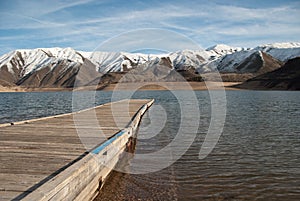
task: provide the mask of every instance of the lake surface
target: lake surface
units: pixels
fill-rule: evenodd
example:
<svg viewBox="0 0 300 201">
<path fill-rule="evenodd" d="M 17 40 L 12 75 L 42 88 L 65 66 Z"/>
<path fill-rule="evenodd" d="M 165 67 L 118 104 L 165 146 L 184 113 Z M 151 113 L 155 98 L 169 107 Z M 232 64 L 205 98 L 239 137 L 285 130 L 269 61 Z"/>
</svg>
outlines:
<svg viewBox="0 0 300 201">
<path fill-rule="evenodd" d="M 185 134 L 187 138 L 195 136 L 193 142 L 185 153 L 177 160 L 170 162 L 170 165 L 158 171 L 145 174 L 131 174 L 114 171 L 96 200 L 300 200 L 300 92 L 268 91 L 226 91 L 227 108 L 226 120 L 222 134 L 212 152 L 203 159 L 199 159 L 199 152 L 209 128 L 211 114 L 210 99 L 208 91 L 196 91 L 195 93 L 200 113 L 199 125 L 188 124 L 189 129 L 196 127 L 196 133 L 189 133 Z M 155 104 L 143 118 L 138 134 L 135 156 L 156 152 L 171 144 L 179 133 L 182 122 L 183 112 L 175 94 L 167 91 L 141 91 L 133 94 L 133 98 L 156 98 Z M 42 93 L 0 93 L 0 123 L 11 122 L 68 112 L 72 112 L 72 92 L 44 92 Z M 97 92 L 94 105 L 111 101 L 112 92 Z M 91 103 L 87 100 L 90 96 L 89 92 L 80 92 L 79 101 L 83 103 L 77 109 L 92 107 Z M 121 162 L 130 172 L 134 165 L 134 159 L 126 158 Z M 189 97 L 189 92 L 181 92 L 187 99 L 184 104 L 189 105 L 195 104 Z M 183 116 L 192 122 L 195 117 L 192 110 Z M 177 153 L 176 146 L 169 150 L 170 155 Z M 157 130 L 148 128 L 157 124 Z M 151 118 L 157 114 L 158 122 Z M 159 110 L 164 112 L 158 114 Z M 165 158 L 161 158 L 163 163 Z"/>
</svg>

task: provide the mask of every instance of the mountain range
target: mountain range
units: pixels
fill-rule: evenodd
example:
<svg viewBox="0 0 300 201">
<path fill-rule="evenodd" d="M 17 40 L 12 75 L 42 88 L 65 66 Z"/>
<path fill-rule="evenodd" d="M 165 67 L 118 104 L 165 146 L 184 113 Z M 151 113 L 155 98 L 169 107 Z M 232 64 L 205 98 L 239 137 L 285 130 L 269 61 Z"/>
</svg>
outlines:
<svg viewBox="0 0 300 201">
<path fill-rule="evenodd" d="M 115 82 L 121 79 L 123 82 L 146 81 L 176 81 L 181 79 L 177 76 L 174 76 L 177 72 L 189 81 L 215 80 L 215 72 L 220 72 L 224 81 L 244 81 L 280 68 L 289 60 L 300 56 L 300 43 L 274 43 L 251 48 L 230 47 L 222 44 L 211 47 L 204 50 L 184 50 L 162 54 L 149 54 L 118 52 L 89 52 L 77 51 L 71 48 L 53 48 L 19 49 L 0 56 L 0 86 L 42 87 L 69 88 L 76 84 L 82 86 L 97 84 L 100 82 Z"/>
</svg>

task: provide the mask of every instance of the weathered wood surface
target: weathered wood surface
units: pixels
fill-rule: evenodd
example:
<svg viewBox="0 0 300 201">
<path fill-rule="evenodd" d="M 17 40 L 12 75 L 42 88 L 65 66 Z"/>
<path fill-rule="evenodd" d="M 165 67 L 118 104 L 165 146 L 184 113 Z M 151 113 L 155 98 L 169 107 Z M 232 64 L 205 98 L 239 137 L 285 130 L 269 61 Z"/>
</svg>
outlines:
<svg viewBox="0 0 300 201">
<path fill-rule="evenodd" d="M 148 100 L 139 100 L 131 99 L 102 105 L 91 109 L 71 114 L 67 114 L 16 123 L 15 125 L 0 125 L 0 200 L 20 199 L 36 189 L 68 167 L 80 159 L 94 147 L 100 144 L 127 126 L 131 119 L 142 106 L 150 101 Z"/>
</svg>

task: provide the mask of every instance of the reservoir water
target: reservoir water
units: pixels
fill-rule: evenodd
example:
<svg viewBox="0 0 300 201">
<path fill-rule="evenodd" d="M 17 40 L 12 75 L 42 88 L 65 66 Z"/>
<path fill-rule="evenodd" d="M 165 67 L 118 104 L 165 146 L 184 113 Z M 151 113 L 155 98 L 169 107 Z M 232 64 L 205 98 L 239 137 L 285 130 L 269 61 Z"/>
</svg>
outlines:
<svg viewBox="0 0 300 201">
<path fill-rule="evenodd" d="M 196 136 L 188 150 L 177 160 L 161 170 L 144 174 L 132 174 L 114 171 L 95 200 L 300 200 L 300 92 L 284 91 L 226 91 L 226 98 L 227 102 L 226 119 L 223 131 L 216 145 L 210 154 L 203 159 L 199 159 L 199 152 L 205 138 L 209 126 L 211 114 L 210 99 L 208 91 L 195 91 L 199 106 L 200 116 L 199 125 L 189 125 L 190 127 L 197 126 Z M 155 98 L 155 104 L 143 118 L 139 130 L 134 154 L 139 155 L 147 153 L 154 153 L 164 148 L 174 140 L 180 129 L 182 112 L 175 95 L 168 91 L 140 91 L 133 94 L 133 98 Z M 0 122 L 5 123 L 63 113 L 72 112 L 72 92 L 44 92 L 42 93 L 0 93 Z M 163 114 L 157 117 L 162 119 L 163 125 L 157 132 L 151 133 L 146 128 L 155 123 L 149 114 L 154 113 L 156 108 L 165 110 L 165 119 Z M 111 101 L 112 92 L 97 92 L 95 98 L 95 105 Z M 85 100 L 90 92 L 77 92 L 82 93 L 80 109 L 92 106 Z M 131 159 L 123 159 L 129 171 L 133 164 Z M 185 119 L 194 118 L 193 111 L 189 112 Z M 185 104 L 191 104 L 187 99 Z M 176 151 L 174 146 L 172 152 Z"/>
</svg>

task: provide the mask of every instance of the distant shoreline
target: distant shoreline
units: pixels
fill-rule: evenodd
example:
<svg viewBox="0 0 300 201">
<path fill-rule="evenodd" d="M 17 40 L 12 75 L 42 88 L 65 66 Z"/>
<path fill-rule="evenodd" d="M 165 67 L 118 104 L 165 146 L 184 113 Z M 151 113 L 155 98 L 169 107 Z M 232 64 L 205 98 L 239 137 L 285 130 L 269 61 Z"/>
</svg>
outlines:
<svg viewBox="0 0 300 201">
<path fill-rule="evenodd" d="M 102 91 L 127 90 L 136 90 L 140 91 L 155 90 L 193 90 L 197 91 L 202 90 L 216 90 L 223 90 L 221 89 L 230 90 L 242 90 L 232 86 L 242 83 L 240 82 L 214 82 L 208 81 L 210 82 L 151 82 L 129 83 L 119 83 L 109 84 L 105 86 L 99 87 L 102 89 L 97 89 Z M 39 92 L 72 91 L 74 88 L 28 88 L 13 86 L 15 87 L 6 87 L 0 86 L 0 92 Z M 82 87 L 77 91 L 84 91 L 95 90 L 95 87 Z M 208 85 L 208 89 L 207 86 L 205 86 Z"/>
<path fill-rule="evenodd" d="M 124 83 L 110 84 L 102 89 L 103 91 L 124 90 L 136 90 L 136 89 L 140 91 L 155 90 L 193 90 L 198 91 L 209 90 L 222 90 L 222 89 L 229 90 L 240 90 L 242 89 L 235 88 L 232 86 L 242 83 L 240 82 L 214 82 L 208 81 L 210 82 L 155 82 L 133 83 Z"/>
</svg>

